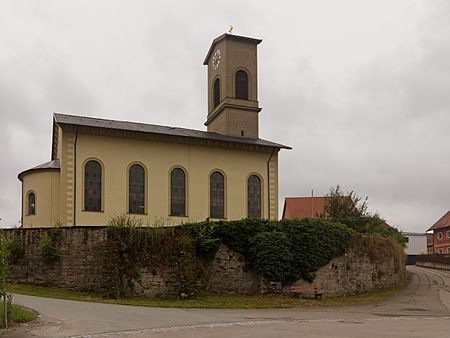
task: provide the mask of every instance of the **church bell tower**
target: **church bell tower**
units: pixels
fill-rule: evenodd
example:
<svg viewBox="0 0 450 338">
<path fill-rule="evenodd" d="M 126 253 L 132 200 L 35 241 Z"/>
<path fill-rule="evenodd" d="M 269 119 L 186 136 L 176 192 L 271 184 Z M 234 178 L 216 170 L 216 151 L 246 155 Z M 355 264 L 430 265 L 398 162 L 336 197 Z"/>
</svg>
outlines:
<svg viewBox="0 0 450 338">
<path fill-rule="evenodd" d="M 205 123 L 208 131 L 233 136 L 257 139 L 259 135 L 258 128 L 258 115 L 261 110 L 258 103 L 257 80 L 257 45 L 263 40 L 224 33 L 213 41 L 203 64 L 208 66 L 208 115 Z"/>
</svg>

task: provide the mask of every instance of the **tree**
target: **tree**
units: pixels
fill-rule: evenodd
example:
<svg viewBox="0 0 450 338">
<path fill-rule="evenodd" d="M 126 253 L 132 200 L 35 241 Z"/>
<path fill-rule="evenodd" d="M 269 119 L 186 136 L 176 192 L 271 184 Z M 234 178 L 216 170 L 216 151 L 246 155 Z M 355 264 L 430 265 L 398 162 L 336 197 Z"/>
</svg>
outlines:
<svg viewBox="0 0 450 338">
<path fill-rule="evenodd" d="M 392 238 L 404 246 L 406 241 L 404 236 L 395 228 L 385 226 L 386 222 L 376 213 L 370 213 L 368 210 L 368 197 L 362 198 L 357 195 L 354 191 L 351 191 L 346 194 L 343 193 L 339 185 L 335 187 L 337 188 L 331 187 L 329 193 L 325 196 L 326 198 L 323 214 L 321 216 L 343 224 L 351 228 L 357 232 L 377 234 Z"/>
<path fill-rule="evenodd" d="M 333 219 L 353 217 L 362 217 L 369 216 L 368 211 L 367 213 L 368 201 L 367 203 L 368 198 L 362 199 L 352 191 L 344 195 L 339 185 L 335 187 L 337 188 L 331 187 L 329 192 L 326 196 L 326 200 L 324 209 L 324 213 L 322 216 Z"/>
</svg>

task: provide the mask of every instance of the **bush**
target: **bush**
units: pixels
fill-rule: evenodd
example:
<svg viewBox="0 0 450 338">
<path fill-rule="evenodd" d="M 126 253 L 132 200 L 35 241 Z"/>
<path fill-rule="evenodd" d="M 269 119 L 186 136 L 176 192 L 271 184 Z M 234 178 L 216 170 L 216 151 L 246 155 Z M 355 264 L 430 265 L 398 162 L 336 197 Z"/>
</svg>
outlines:
<svg viewBox="0 0 450 338">
<path fill-rule="evenodd" d="M 25 251 L 24 250 L 23 244 L 19 236 L 14 232 L 10 232 L 7 236 L 7 249 L 9 253 L 9 259 L 11 264 L 15 264 L 20 259 L 24 256 Z"/>
<path fill-rule="evenodd" d="M 353 231 L 345 226 L 325 219 L 316 218 L 312 219 L 274 221 L 257 219 L 246 219 L 235 221 L 204 222 L 187 224 L 182 227 L 190 232 L 197 244 L 196 248 L 199 255 L 205 255 L 203 248 L 214 242 L 214 250 L 221 241 L 231 249 L 244 255 L 248 268 L 254 268 L 271 281 L 290 282 L 301 277 L 310 281 L 314 279 L 313 272 L 325 265 L 333 258 L 343 254 L 351 241 Z M 279 263 L 283 265 L 283 269 L 278 268 Z M 210 251 L 207 257 L 213 257 Z M 279 257 L 271 260 L 270 256 Z M 260 245 L 258 240 L 264 240 Z"/>
<path fill-rule="evenodd" d="M 255 268 L 262 276 L 271 281 L 282 282 L 291 278 L 293 274 L 292 268 L 293 264 L 293 256 L 291 250 L 291 241 L 285 233 L 278 231 L 273 231 L 271 232 L 262 232 L 250 239 L 250 254 Z"/>
<path fill-rule="evenodd" d="M 44 233 L 39 243 L 38 247 L 40 255 L 44 262 L 49 263 L 56 261 L 59 258 L 53 239 L 49 236 L 48 232 Z"/>
</svg>

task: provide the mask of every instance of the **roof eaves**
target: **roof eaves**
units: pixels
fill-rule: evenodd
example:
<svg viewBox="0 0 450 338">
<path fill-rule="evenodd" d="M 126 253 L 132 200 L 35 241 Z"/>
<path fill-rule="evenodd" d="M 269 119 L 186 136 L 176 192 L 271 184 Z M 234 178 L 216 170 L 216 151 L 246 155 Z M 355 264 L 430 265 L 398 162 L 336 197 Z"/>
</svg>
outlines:
<svg viewBox="0 0 450 338">
<path fill-rule="evenodd" d="M 257 45 L 262 42 L 262 39 L 258 39 L 249 37 L 242 36 L 225 33 L 214 39 L 210 47 L 204 60 L 203 65 L 207 65 L 210 55 L 211 55 L 215 45 L 219 42 L 227 38 L 227 39 L 231 39 L 245 41 L 252 42 L 256 44 Z"/>
<path fill-rule="evenodd" d="M 171 127 L 158 125 L 138 123 L 126 121 L 120 121 L 87 117 L 63 114 L 58 113 L 54 113 L 54 117 L 57 124 L 62 125 L 72 125 L 97 128 L 106 129 L 113 129 L 126 131 L 141 132 L 151 134 L 155 134 L 181 137 L 208 140 L 222 142 L 227 142 L 283 149 L 292 149 L 291 147 L 262 139 L 253 139 L 224 135 L 216 133 L 176 127 Z"/>
</svg>

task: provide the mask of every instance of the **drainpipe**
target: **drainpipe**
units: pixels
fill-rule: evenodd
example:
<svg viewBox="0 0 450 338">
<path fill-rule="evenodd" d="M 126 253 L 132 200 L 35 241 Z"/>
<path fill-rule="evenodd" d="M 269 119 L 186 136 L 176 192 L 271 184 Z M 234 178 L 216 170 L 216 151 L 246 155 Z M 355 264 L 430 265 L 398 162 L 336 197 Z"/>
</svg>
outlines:
<svg viewBox="0 0 450 338">
<path fill-rule="evenodd" d="M 21 182 L 22 191 L 21 202 L 21 226 L 19 227 L 23 227 L 23 223 L 24 209 L 24 198 L 23 200 L 24 194 L 24 184 L 22 179 Z"/>
<path fill-rule="evenodd" d="M 74 169 L 73 167 L 74 175 L 74 198 L 73 205 L 74 211 L 73 222 L 73 226 L 76 226 L 76 217 L 77 213 L 76 206 L 76 197 L 77 187 L 76 182 L 77 174 L 76 167 L 77 169 L 76 162 L 76 150 L 78 135 L 78 125 L 76 128 L 76 131 L 74 143 Z"/>
<path fill-rule="evenodd" d="M 268 218 L 270 221 L 270 215 L 271 217 L 270 210 L 270 197 L 271 199 L 270 192 L 270 174 L 269 170 L 270 162 L 274 153 L 276 149 L 274 148 L 271 153 L 269 158 L 267 162 L 267 178 L 268 186 L 267 184 L 268 190 Z"/>
</svg>

